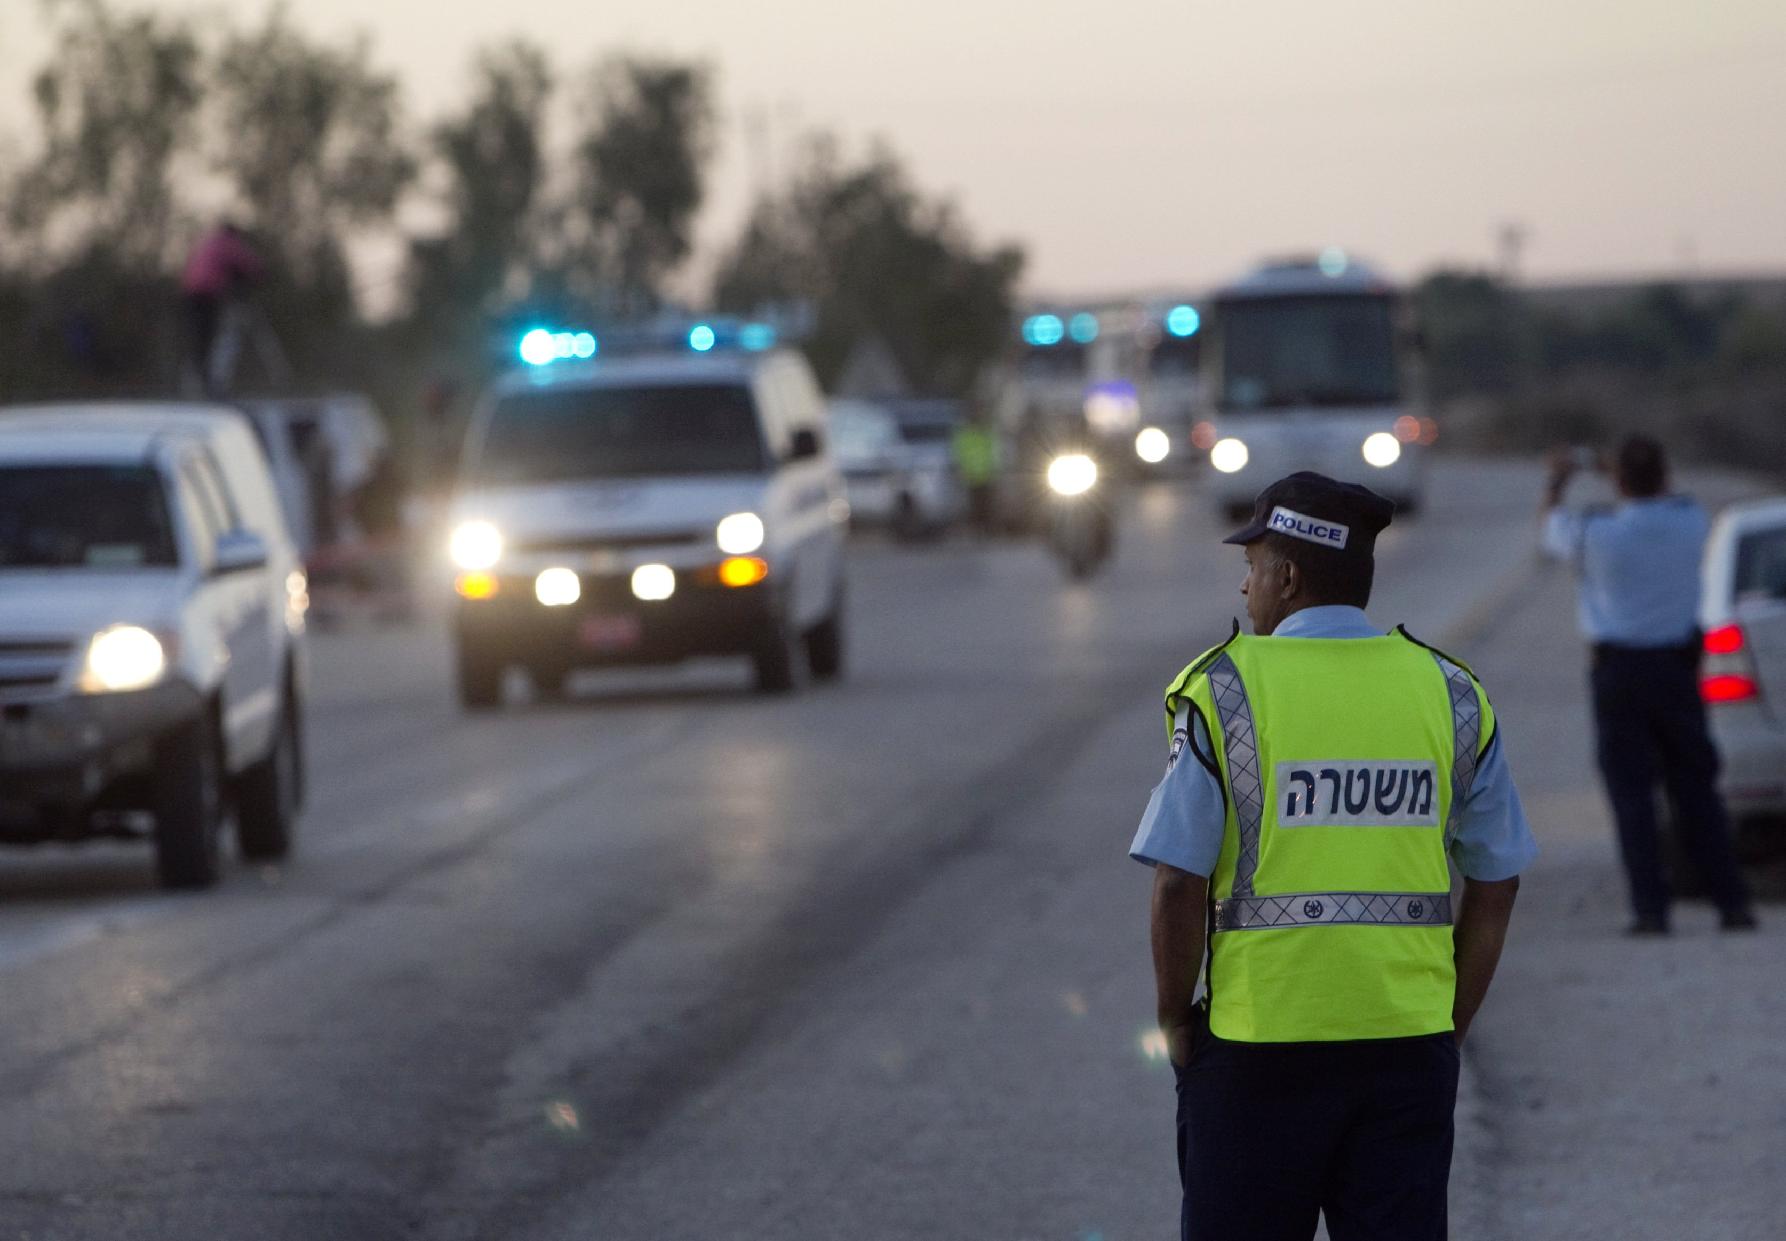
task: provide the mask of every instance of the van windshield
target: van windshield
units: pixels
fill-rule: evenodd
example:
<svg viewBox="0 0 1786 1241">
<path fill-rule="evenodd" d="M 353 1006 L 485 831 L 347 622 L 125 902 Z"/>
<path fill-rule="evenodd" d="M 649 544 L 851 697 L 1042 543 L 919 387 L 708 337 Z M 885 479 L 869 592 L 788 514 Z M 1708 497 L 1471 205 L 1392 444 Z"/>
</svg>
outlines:
<svg viewBox="0 0 1786 1241">
<path fill-rule="evenodd" d="M 489 420 L 472 471 L 477 482 L 490 485 L 627 477 L 762 472 L 768 459 L 748 387 L 736 384 L 567 388 L 512 394 L 498 402 Z"/>
<path fill-rule="evenodd" d="M 63 465 L 0 466 L 0 569 L 175 567 L 177 551 L 163 488 L 158 473 L 147 466 Z"/>
</svg>

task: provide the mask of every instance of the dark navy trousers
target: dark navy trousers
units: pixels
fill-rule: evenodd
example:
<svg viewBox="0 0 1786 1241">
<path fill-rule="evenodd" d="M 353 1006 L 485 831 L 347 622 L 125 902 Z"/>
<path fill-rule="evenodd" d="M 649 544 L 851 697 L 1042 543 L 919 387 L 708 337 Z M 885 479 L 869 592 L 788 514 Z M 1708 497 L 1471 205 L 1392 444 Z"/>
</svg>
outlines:
<svg viewBox="0 0 1786 1241">
<path fill-rule="evenodd" d="M 1598 760 L 1614 815 L 1633 909 L 1638 918 L 1666 924 L 1671 895 L 1663 867 L 1656 804 L 1658 783 L 1667 791 L 1684 848 L 1698 868 L 1715 903 L 1728 914 L 1746 909 L 1750 900 L 1735 857 L 1724 806 L 1716 785 L 1720 765 L 1698 689 L 1698 648 L 1641 649 L 1596 647 L 1591 676 L 1596 725 Z"/>
<path fill-rule="evenodd" d="M 1460 1055 L 1451 1033 L 1424 1037 L 1340 1043 L 1246 1044 L 1202 1036 L 1178 1077 L 1178 1148 L 1183 1191 L 1182 1232 L 1183 1241 L 1310 1241 L 1323 1212 L 1332 1241 L 1446 1241 L 1447 1195 Z"/>
</svg>

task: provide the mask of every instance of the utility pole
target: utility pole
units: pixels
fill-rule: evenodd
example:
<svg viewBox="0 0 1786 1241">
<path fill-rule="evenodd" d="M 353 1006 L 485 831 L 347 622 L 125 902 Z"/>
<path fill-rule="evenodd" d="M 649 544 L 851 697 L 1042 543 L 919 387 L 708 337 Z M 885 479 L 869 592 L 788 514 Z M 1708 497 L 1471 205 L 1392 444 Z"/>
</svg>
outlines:
<svg viewBox="0 0 1786 1241">
<path fill-rule="evenodd" d="M 1520 263 L 1525 246 L 1529 238 L 1529 229 L 1522 222 L 1509 221 L 1502 224 L 1497 231 L 1498 266 L 1500 279 L 1510 287 L 1518 282 Z"/>
</svg>

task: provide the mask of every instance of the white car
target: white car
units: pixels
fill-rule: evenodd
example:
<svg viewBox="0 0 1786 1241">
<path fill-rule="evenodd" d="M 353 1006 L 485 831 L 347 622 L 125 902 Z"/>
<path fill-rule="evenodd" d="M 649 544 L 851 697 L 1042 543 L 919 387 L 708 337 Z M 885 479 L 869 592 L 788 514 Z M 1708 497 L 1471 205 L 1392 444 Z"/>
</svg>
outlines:
<svg viewBox="0 0 1786 1241">
<path fill-rule="evenodd" d="M 1701 670 L 1701 688 L 1715 739 L 1722 755 L 1721 789 L 1740 836 L 1751 840 L 1786 821 L 1786 498 L 1735 504 L 1720 514 L 1713 526 L 1703 561 L 1701 615 L 1705 649 Z"/>
<path fill-rule="evenodd" d="M 497 385 L 474 414 L 453 512 L 449 551 L 455 564 L 457 666 L 460 701 L 471 710 L 497 706 L 506 669 L 522 665 L 540 690 L 552 695 L 577 667 L 668 663 L 699 655 L 747 655 L 762 691 L 790 690 L 806 670 L 823 679 L 841 674 L 844 656 L 844 545 L 848 513 L 843 481 L 829 452 L 824 401 L 805 361 L 792 352 L 714 352 L 558 362 L 511 376 Z"/>
<path fill-rule="evenodd" d="M 952 464 L 934 452 L 908 444 L 898 420 L 885 408 L 872 402 L 842 398 L 829 404 L 834 453 L 845 480 L 852 520 L 859 525 L 887 527 L 904 539 L 940 533 L 958 517 L 961 504 Z"/>
<path fill-rule="evenodd" d="M 205 886 L 219 878 L 225 813 L 233 802 L 239 847 L 245 857 L 271 860 L 287 853 L 302 797 L 303 578 L 260 447 L 243 415 L 212 406 L 99 404 L 0 409 L 0 841 L 19 843 L 136 835 L 150 816 L 161 880 L 170 887 Z"/>
</svg>

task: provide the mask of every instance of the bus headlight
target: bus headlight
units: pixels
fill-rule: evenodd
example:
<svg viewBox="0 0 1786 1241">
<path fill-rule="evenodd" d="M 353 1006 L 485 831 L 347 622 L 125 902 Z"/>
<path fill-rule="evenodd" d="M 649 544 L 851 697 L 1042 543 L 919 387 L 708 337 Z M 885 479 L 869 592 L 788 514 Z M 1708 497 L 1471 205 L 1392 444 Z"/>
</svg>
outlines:
<svg viewBox="0 0 1786 1241">
<path fill-rule="evenodd" d="M 1148 426 L 1137 433 L 1134 446 L 1137 456 L 1146 464 L 1157 464 L 1164 461 L 1170 455 L 1171 445 L 1169 436 L 1160 427 Z"/>
<path fill-rule="evenodd" d="M 461 523 L 452 532 L 449 543 L 450 556 L 457 568 L 472 572 L 484 571 L 493 567 L 501 557 L 504 541 L 500 532 L 492 523 L 482 520 L 472 520 Z"/>
<path fill-rule="evenodd" d="M 1059 495 L 1069 497 L 1083 494 L 1091 489 L 1097 481 L 1098 469 L 1095 461 L 1084 453 L 1067 453 L 1056 457 L 1049 464 L 1046 475 L 1049 488 Z"/>
<path fill-rule="evenodd" d="M 126 691 L 143 689 L 159 681 L 166 669 L 166 653 L 160 640 L 146 629 L 131 625 L 115 625 L 97 634 L 89 646 L 82 680 L 83 688 L 99 691 Z"/>
<path fill-rule="evenodd" d="M 766 535 L 764 524 L 759 516 L 751 512 L 742 512 L 729 515 L 719 522 L 716 531 L 716 540 L 720 551 L 732 556 L 748 555 L 762 548 Z"/>
<path fill-rule="evenodd" d="M 675 573 L 671 567 L 660 563 L 651 563 L 637 567 L 631 577 L 631 592 L 641 601 L 660 601 L 668 599 L 673 595 L 676 585 Z"/>
<path fill-rule="evenodd" d="M 1362 446 L 1362 456 L 1369 465 L 1378 468 L 1386 468 L 1394 464 L 1402 454 L 1401 444 L 1393 434 L 1386 432 L 1378 432 L 1372 434 L 1365 439 Z"/>
<path fill-rule="evenodd" d="M 536 599 L 542 605 L 548 607 L 570 606 L 580 600 L 581 586 L 579 575 L 568 567 L 556 566 L 544 569 L 535 578 L 534 587 Z"/>
<path fill-rule="evenodd" d="M 1245 468 L 1249 460 L 1249 452 L 1244 442 L 1237 438 L 1229 437 L 1217 441 L 1211 448 L 1209 454 L 1210 464 L 1218 471 L 1229 474 L 1236 473 Z"/>
</svg>

